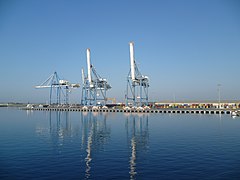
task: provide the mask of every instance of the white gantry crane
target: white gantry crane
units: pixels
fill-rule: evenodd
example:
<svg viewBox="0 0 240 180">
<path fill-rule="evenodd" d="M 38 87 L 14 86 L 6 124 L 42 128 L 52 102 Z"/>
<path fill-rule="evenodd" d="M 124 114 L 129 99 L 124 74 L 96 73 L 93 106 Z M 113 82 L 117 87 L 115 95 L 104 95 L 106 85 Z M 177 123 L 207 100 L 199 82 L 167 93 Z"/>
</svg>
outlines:
<svg viewBox="0 0 240 180">
<path fill-rule="evenodd" d="M 85 76 L 83 68 L 82 71 L 82 79 L 83 83 L 82 90 L 82 97 L 81 104 L 85 106 L 89 106 L 106 105 L 107 97 L 106 92 L 107 94 L 107 90 L 111 89 L 111 87 L 108 83 L 106 79 L 102 78 L 96 71 L 96 70 L 91 63 L 90 56 L 90 49 L 88 48 L 86 52 L 87 54 L 87 77 Z"/>
<path fill-rule="evenodd" d="M 141 74 L 137 66 L 134 55 L 134 43 L 132 42 L 129 43 L 130 47 L 130 70 L 127 79 L 127 88 L 125 96 L 126 104 L 127 107 L 131 102 L 134 107 L 138 106 L 139 107 L 148 105 L 148 95 L 149 79 L 148 77 Z"/>
<path fill-rule="evenodd" d="M 69 92 L 74 88 L 79 88 L 80 86 L 80 84 L 71 84 L 69 81 L 60 79 L 56 71 L 51 76 L 40 85 L 35 86 L 35 88 L 39 89 L 40 88 L 50 88 L 50 95 L 49 99 L 50 105 L 53 104 L 58 104 L 56 105 L 63 104 L 68 104 L 69 102 Z"/>
</svg>

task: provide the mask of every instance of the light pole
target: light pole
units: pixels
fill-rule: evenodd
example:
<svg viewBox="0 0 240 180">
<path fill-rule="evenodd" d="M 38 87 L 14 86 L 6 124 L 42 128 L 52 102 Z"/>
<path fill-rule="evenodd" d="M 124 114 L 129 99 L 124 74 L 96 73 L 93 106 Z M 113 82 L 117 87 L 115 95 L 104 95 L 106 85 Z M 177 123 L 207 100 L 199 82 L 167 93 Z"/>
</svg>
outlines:
<svg viewBox="0 0 240 180">
<path fill-rule="evenodd" d="M 220 89 L 221 91 L 220 87 L 221 89 L 221 84 L 217 84 L 218 88 L 218 99 L 219 107 L 220 109 L 221 98 L 221 94 Z"/>
<path fill-rule="evenodd" d="M 176 96 L 174 91 L 173 96 L 173 102 L 176 103 Z"/>
</svg>

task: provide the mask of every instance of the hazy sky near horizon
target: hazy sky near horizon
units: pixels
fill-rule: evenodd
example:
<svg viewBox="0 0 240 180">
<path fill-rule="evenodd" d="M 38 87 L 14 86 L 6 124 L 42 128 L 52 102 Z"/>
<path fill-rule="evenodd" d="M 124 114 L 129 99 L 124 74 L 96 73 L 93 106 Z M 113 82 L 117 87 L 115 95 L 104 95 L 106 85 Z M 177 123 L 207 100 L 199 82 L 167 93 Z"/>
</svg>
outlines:
<svg viewBox="0 0 240 180">
<path fill-rule="evenodd" d="M 151 100 L 159 101 L 166 100 L 173 100 L 175 95 L 176 100 L 214 100 L 218 99 L 217 84 L 221 84 L 221 99 L 240 100 L 240 84 L 239 80 L 240 68 L 240 1 L 236 0 L 125 0 L 118 1 L 106 0 L 80 0 L 76 1 L 50 0 L 35 1 L 29 0 L 0 0 L 0 79 L 1 83 L 0 94 L 0 102 L 16 101 L 21 102 L 47 102 L 49 95 L 49 89 L 34 89 L 34 86 L 40 84 L 56 70 L 62 79 L 66 79 L 73 83 L 81 83 L 81 68 L 86 68 L 86 49 L 90 47 L 92 63 L 100 75 L 108 80 L 113 88 L 108 92 L 109 97 L 115 97 L 119 101 L 123 101 L 126 88 L 126 78 L 130 68 L 129 53 L 129 41 L 135 41 L 135 57 L 142 74 L 149 76 L 150 80 L 149 96 Z M 81 89 L 76 89 L 70 95 L 71 102 L 80 103 Z"/>
</svg>

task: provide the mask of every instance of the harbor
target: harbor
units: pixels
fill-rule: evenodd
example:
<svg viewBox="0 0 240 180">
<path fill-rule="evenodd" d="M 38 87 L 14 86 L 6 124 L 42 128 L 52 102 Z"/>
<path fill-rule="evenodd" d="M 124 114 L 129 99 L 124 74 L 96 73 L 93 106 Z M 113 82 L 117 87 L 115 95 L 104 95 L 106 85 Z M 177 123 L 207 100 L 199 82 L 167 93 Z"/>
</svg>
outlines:
<svg viewBox="0 0 240 180">
<path fill-rule="evenodd" d="M 72 111 L 95 112 L 108 112 L 113 113 L 117 112 L 124 113 L 160 113 L 183 114 L 230 114 L 235 116 L 239 116 L 240 105 L 240 101 L 225 101 L 221 100 L 221 84 L 217 85 L 218 101 L 213 101 L 199 102 L 195 101 L 189 102 L 175 102 L 175 96 L 174 98 L 174 102 L 149 102 L 149 93 L 148 89 L 150 85 L 148 76 L 142 75 L 135 59 L 134 46 L 134 42 L 129 42 L 130 68 L 127 78 L 126 89 L 124 93 L 125 98 L 124 102 L 116 102 L 116 98 L 111 98 L 107 96 L 107 92 L 112 88 L 107 79 L 100 76 L 96 69 L 91 62 L 91 53 L 90 48 L 86 49 L 87 74 L 82 67 L 82 84 L 76 83 L 71 83 L 65 79 L 61 79 L 56 71 L 40 85 L 35 86 L 36 89 L 46 88 L 50 89 L 49 100 L 50 104 L 37 104 L 39 105 L 29 104 L 22 109 L 27 110 L 50 111 Z M 71 104 L 69 101 L 69 92 L 81 86 L 82 88 L 81 99 L 79 104 Z M 112 103 L 108 102 L 112 101 Z"/>
<path fill-rule="evenodd" d="M 239 82 L 240 48 L 240 4 L 237 0 L 207 1 L 180 1 L 176 0 L 166 1 L 153 0 L 113 1 L 56 1 L 7 0 L 1 1 L 0 56 L 1 61 L 0 118 L 0 180 L 59 180 L 63 179 L 98 180 L 192 180 L 240 180 L 240 86 Z"/>
</svg>

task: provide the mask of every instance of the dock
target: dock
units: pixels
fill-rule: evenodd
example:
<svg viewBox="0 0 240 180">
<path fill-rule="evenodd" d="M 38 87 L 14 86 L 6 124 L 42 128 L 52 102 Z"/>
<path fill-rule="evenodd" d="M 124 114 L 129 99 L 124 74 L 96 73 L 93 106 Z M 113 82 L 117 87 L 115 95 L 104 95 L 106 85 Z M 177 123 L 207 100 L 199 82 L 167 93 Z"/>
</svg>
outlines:
<svg viewBox="0 0 240 180">
<path fill-rule="evenodd" d="M 21 109 L 26 110 L 46 111 L 59 111 L 84 112 L 101 112 L 120 113 L 152 113 L 167 114 L 165 113 L 172 114 L 231 114 L 232 110 L 230 109 L 140 109 L 142 110 L 134 109 L 125 109 L 105 108 L 99 108 L 97 109 L 91 108 L 73 107 L 52 107 L 42 108 L 36 107 L 28 108 L 30 107 L 21 108 Z"/>
</svg>

